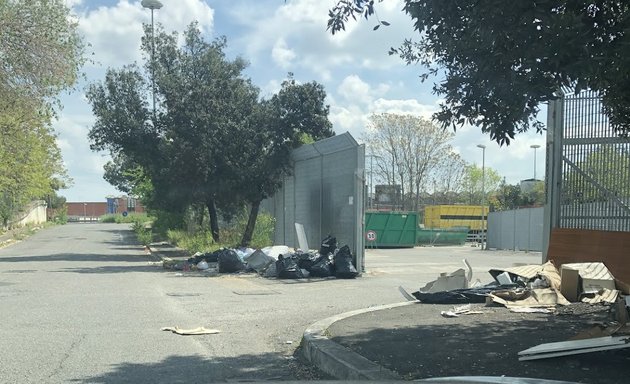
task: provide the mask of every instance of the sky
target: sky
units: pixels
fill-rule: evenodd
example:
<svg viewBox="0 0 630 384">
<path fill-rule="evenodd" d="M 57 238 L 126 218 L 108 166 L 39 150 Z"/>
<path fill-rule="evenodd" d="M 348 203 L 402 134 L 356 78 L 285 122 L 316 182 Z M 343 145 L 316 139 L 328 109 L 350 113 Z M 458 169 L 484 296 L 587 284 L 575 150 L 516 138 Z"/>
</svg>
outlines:
<svg viewBox="0 0 630 384">
<path fill-rule="evenodd" d="M 245 73 L 261 90 L 262 96 L 268 97 L 277 92 L 290 71 L 298 82 L 316 81 L 324 85 L 330 110 L 329 117 L 337 134 L 349 132 L 361 143 L 371 113 L 406 113 L 428 118 L 437 110 L 440 98 L 431 93 L 432 81 L 421 83 L 419 76 L 425 69 L 420 66 L 408 66 L 400 58 L 388 55 L 389 47 L 397 46 L 406 38 L 418 36 L 413 30 L 411 20 L 402 10 L 402 0 L 387 0 L 377 4 L 378 17 L 392 25 L 373 31 L 376 20 L 349 22 L 345 31 L 332 36 L 326 29 L 328 11 L 337 1 L 331 0 L 161 0 L 163 7 L 154 12 L 155 23 L 160 23 L 169 31 L 183 31 L 192 21 L 197 21 L 208 41 L 224 35 L 227 39 L 227 55 L 231 58 L 242 57 L 250 63 Z M 70 201 L 104 201 L 107 195 L 123 195 L 103 179 L 103 166 L 110 158 L 107 153 L 90 151 L 87 135 L 95 120 L 84 94 L 87 84 L 103 80 L 107 68 L 117 68 L 135 62 L 142 64 L 140 45 L 143 23 L 151 23 L 151 12 L 141 6 L 140 0 L 66 0 L 79 23 L 79 30 L 88 45 L 89 61 L 83 69 L 85 75 L 74 91 L 61 96 L 63 108 L 54 126 L 67 170 L 74 182 L 73 186 L 59 192 Z M 511 184 L 534 177 L 534 150 L 529 146 L 536 144 L 542 146 L 536 152 L 536 178 L 543 179 L 545 169 L 545 136 L 532 131 L 518 136 L 508 147 L 501 147 L 476 127 L 466 127 L 457 130 L 451 144 L 464 160 L 482 166 L 482 150 L 476 145 L 485 144 L 485 166 L 493 168 Z M 546 122 L 544 110 L 539 119 Z"/>
</svg>

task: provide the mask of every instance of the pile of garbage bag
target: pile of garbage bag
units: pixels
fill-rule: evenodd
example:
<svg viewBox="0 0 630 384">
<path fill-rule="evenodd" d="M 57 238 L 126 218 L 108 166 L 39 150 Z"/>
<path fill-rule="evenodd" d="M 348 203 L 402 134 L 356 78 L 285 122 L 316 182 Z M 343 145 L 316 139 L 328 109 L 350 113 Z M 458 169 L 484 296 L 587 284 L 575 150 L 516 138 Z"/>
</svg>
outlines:
<svg viewBox="0 0 630 384">
<path fill-rule="evenodd" d="M 255 272 L 265 277 L 285 279 L 300 279 L 314 277 L 322 278 L 333 277 L 347 279 L 355 278 L 359 274 L 353 263 L 353 256 L 348 244 L 339 248 L 335 237 L 330 235 L 322 240 L 319 251 L 312 250 L 308 251 L 298 250 L 293 250 L 286 246 L 274 246 L 256 250 L 250 248 L 222 249 L 213 252 L 205 253 L 198 252 L 187 260 L 183 262 L 171 260 L 164 260 L 164 268 L 182 270 L 204 270 L 215 269 L 219 273 Z"/>
</svg>

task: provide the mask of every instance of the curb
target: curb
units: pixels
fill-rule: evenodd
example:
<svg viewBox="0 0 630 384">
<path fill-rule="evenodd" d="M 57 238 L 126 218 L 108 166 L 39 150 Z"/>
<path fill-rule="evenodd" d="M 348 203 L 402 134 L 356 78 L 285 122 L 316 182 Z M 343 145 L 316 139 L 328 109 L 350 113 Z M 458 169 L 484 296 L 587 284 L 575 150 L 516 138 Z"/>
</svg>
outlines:
<svg viewBox="0 0 630 384">
<path fill-rule="evenodd" d="M 302 354 L 306 360 L 324 372 L 340 380 L 403 380 L 398 374 L 383 367 L 371 361 L 357 353 L 331 340 L 326 336 L 328 328 L 335 322 L 357 315 L 382 310 L 390 309 L 415 304 L 414 302 L 406 302 L 377 306 L 348 312 L 321 320 L 312 324 L 304 331 L 301 344 L 302 348 Z"/>
</svg>

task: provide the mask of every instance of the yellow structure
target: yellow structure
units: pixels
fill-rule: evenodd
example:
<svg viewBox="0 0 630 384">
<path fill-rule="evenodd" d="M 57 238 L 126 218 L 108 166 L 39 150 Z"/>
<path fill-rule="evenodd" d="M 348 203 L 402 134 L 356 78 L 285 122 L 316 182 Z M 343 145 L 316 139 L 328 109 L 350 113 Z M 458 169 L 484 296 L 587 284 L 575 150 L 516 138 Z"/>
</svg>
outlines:
<svg viewBox="0 0 630 384">
<path fill-rule="evenodd" d="M 426 206 L 424 213 L 424 227 L 428 229 L 446 229 L 454 227 L 468 227 L 469 230 L 478 231 L 486 226 L 482 224 L 484 218 L 487 222 L 488 206 L 483 207 L 478 205 L 436 205 L 434 206 Z M 484 210 L 482 214 L 482 207 Z"/>
</svg>

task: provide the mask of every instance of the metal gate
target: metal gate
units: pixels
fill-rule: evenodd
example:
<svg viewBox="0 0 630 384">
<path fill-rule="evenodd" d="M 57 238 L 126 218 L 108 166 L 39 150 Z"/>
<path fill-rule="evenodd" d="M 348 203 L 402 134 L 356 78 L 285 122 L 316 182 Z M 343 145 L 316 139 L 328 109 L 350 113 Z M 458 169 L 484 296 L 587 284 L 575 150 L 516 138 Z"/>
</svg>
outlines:
<svg viewBox="0 0 630 384">
<path fill-rule="evenodd" d="M 621 136 L 613 128 L 602 110 L 601 98 L 595 91 L 583 91 L 576 95 L 572 92 L 566 92 L 562 97 L 549 103 L 548 110 L 547 153 L 547 175 L 546 180 L 547 198 L 543 247 L 545 257 L 549 242 L 549 236 L 552 228 L 572 228 L 613 231 L 630 231 L 630 139 Z"/>
</svg>

